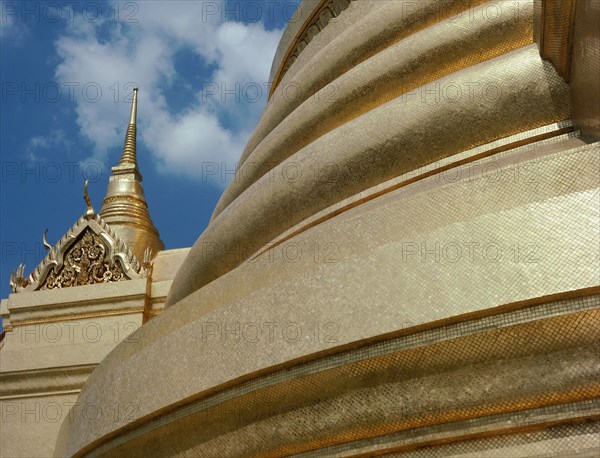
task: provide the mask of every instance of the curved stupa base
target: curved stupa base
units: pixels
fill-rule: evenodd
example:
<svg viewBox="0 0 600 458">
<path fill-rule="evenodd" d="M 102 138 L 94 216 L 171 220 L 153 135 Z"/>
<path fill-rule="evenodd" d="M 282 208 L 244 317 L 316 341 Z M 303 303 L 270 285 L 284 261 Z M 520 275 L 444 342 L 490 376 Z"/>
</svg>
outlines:
<svg viewBox="0 0 600 458">
<path fill-rule="evenodd" d="M 273 92 L 263 115 L 242 156 L 241 172 L 226 190 L 209 226 L 189 252 L 172 285 L 165 310 L 112 352 L 91 375 L 61 432 L 55 453 L 60 456 L 359 456 L 391 454 L 408 457 L 595 456 L 600 452 L 600 290 L 598 286 L 600 131 L 598 124 L 598 87 L 590 76 L 599 74 L 598 3 L 562 1 L 470 2 L 448 0 L 415 2 L 391 1 L 304 1 L 284 34 L 273 65 Z M 302 89 L 296 99 L 282 96 L 292 84 Z M 90 419 L 89 404 L 106 406 Z"/>
</svg>

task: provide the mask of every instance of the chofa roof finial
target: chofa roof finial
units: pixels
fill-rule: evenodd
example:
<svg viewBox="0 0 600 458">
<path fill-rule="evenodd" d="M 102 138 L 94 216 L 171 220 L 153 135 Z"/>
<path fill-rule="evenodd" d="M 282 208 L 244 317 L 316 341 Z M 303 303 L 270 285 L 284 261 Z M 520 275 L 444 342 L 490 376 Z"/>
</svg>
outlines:
<svg viewBox="0 0 600 458">
<path fill-rule="evenodd" d="M 49 250 L 53 247 L 48 243 L 46 236 L 48 229 L 46 228 L 43 233 L 42 238 L 43 244 L 45 248 L 45 249 Z"/>
<path fill-rule="evenodd" d="M 84 185 L 84 199 L 86 203 L 87 207 L 84 216 L 87 220 L 93 219 L 95 216 L 95 210 L 93 209 L 91 201 L 88 192 L 88 187 L 89 179 L 86 179 Z"/>
</svg>

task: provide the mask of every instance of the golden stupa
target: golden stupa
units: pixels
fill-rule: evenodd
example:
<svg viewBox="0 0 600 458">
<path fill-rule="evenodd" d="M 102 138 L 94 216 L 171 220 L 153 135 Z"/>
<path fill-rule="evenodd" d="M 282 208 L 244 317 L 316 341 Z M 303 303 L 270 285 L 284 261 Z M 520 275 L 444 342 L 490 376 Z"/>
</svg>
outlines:
<svg viewBox="0 0 600 458">
<path fill-rule="evenodd" d="M 568 0 L 465 1 L 459 0 L 303 0 L 284 33 L 272 65 L 270 100 L 242 155 L 238 171 L 219 202 L 208 227 L 190 250 L 164 250 L 140 197 L 137 229 L 144 230 L 145 246 L 118 259 L 137 259 L 139 266 L 123 281 L 50 291 L 29 291 L 22 274 L 14 282 L 20 290 L 3 302 L 3 317 L 10 325 L 3 354 L 25 355 L 15 342 L 35 320 L 66 320 L 64 312 L 48 312 L 51 300 L 70 306 L 69 319 L 91 319 L 73 298 L 86 296 L 103 330 L 134 316 L 140 329 L 123 334 L 92 361 L 59 365 L 59 356 L 44 380 L 87 368 L 77 384 L 38 381 L 38 388 L 54 383 L 44 396 L 69 399 L 68 415 L 52 426 L 29 425 L 50 443 L 55 456 L 196 456 L 201 457 L 254 456 L 551 457 L 591 457 L 600 454 L 600 265 L 599 261 L 600 107 L 600 2 Z M 2 403 L 11 406 L 9 420 L 13 442 L 28 437 L 15 399 L 35 399 L 18 381 L 35 379 L 32 365 L 27 379 L 13 355 Z M 107 198 L 97 219 L 131 242 L 137 239 L 123 231 L 128 222 L 109 219 L 119 195 L 111 181 Z M 135 154 L 124 154 L 119 167 L 124 167 L 137 187 Z"/>
</svg>

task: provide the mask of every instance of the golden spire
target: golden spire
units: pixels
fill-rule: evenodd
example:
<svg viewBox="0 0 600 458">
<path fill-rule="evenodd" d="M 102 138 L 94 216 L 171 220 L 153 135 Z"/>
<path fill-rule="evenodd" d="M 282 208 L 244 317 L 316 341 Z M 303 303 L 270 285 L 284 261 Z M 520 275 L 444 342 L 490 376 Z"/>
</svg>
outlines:
<svg viewBox="0 0 600 458">
<path fill-rule="evenodd" d="M 129 124 L 127 130 L 121 159 L 119 164 L 125 164 L 127 163 L 137 165 L 136 160 L 136 127 L 137 105 L 138 89 L 136 86 L 133 90 L 133 97 Z"/>
<path fill-rule="evenodd" d="M 105 221 L 130 248 L 140 262 L 144 258 L 144 253 L 148 247 L 154 255 L 165 248 L 150 217 L 142 185 L 142 177 L 138 168 L 136 156 L 136 126 L 138 91 L 138 87 L 134 88 L 130 119 L 126 133 L 122 155 L 118 165 L 113 167 L 106 194 L 101 210 L 100 215 Z"/>
</svg>

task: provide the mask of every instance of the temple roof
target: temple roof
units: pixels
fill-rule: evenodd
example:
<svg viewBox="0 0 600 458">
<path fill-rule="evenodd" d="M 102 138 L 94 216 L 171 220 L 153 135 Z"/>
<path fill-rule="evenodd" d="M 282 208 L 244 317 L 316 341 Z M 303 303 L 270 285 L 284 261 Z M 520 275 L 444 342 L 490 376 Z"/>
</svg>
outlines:
<svg viewBox="0 0 600 458">
<path fill-rule="evenodd" d="M 44 244 L 49 250 L 47 255 L 26 280 L 23 275 L 25 267 L 22 263 L 11 276 L 10 283 L 13 292 L 30 291 L 112 282 L 145 277 L 150 264 L 150 249 L 144 253 L 143 262 L 138 259 L 114 230 L 94 210 L 87 194 L 87 180 L 84 187 L 84 199 L 87 205 L 86 211 L 53 247 L 47 243 L 44 231 Z"/>
<path fill-rule="evenodd" d="M 87 192 L 87 180 L 84 189 L 84 198 L 87 205 L 86 211 L 55 245 L 51 246 L 46 240 L 45 231 L 43 238 L 44 245 L 49 251 L 46 257 L 26 279 L 24 275 L 25 266 L 21 264 L 11 276 L 10 283 L 12 292 L 31 291 L 118 281 L 126 279 L 145 277 L 151 264 L 151 257 L 165 248 L 150 217 L 141 182 L 142 178 L 138 168 L 136 154 L 136 125 L 138 88 L 134 88 L 130 118 L 121 158 L 117 166 L 113 167 L 107 190 L 100 213 L 96 215 Z"/>
</svg>

